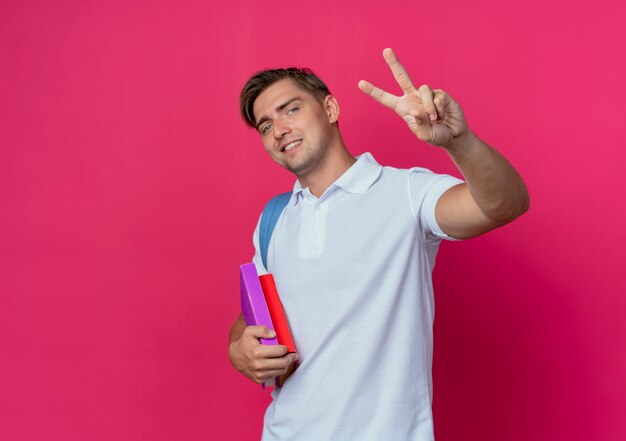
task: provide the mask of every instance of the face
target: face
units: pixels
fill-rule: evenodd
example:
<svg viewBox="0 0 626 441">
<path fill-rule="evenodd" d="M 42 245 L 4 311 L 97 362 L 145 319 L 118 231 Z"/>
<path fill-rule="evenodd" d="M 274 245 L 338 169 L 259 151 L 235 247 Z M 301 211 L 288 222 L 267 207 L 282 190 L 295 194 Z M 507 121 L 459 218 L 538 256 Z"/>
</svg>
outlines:
<svg viewBox="0 0 626 441">
<path fill-rule="evenodd" d="M 284 79 L 275 83 L 263 91 L 255 101 L 253 107 L 253 111 L 257 124 L 257 129 L 261 136 L 264 147 L 276 162 L 298 176 L 305 176 L 323 166 L 332 138 L 333 123 L 337 121 L 338 111 L 335 98 L 329 94 L 322 103 L 303 89 L 299 88 L 292 79 Z"/>
</svg>

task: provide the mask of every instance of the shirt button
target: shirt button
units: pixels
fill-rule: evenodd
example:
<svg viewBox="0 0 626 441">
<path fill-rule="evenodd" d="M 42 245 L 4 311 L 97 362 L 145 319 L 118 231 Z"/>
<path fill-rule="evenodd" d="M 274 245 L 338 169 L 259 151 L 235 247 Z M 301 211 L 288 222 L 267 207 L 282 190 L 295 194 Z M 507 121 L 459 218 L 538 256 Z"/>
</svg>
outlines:
<svg viewBox="0 0 626 441">
<path fill-rule="evenodd" d="M 320 229 L 319 226 L 315 226 L 314 229 L 315 232 L 319 232 Z"/>
<path fill-rule="evenodd" d="M 321 207 L 319 206 L 318 205 L 315 209 L 316 211 L 320 211 Z"/>
</svg>

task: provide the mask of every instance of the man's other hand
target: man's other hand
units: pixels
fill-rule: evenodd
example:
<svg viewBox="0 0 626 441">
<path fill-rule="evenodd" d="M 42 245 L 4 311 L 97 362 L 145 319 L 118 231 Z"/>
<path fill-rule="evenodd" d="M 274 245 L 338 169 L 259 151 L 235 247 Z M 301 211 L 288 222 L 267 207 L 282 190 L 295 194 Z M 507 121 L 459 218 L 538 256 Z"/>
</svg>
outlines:
<svg viewBox="0 0 626 441">
<path fill-rule="evenodd" d="M 397 96 L 383 90 L 364 80 L 358 83 L 360 90 L 372 97 L 376 101 L 393 110 L 406 122 L 412 132 L 421 140 L 436 146 L 446 147 L 455 139 L 468 132 L 467 124 L 461 108 L 446 92 L 440 89 L 433 90 L 429 85 L 424 84 L 416 89 L 408 74 L 397 58 L 392 49 L 386 48 L 383 52 L 383 56 L 403 92 L 403 96 Z"/>
</svg>

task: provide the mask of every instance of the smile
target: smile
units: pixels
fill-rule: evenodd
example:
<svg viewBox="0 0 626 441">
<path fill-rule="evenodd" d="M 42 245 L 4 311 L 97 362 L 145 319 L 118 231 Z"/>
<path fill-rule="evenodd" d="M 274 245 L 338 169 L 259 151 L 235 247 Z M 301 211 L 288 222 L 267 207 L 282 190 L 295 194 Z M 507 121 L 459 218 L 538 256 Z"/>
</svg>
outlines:
<svg viewBox="0 0 626 441">
<path fill-rule="evenodd" d="M 296 140 L 298 141 L 294 141 L 286 145 L 281 151 L 285 152 L 290 150 L 298 145 L 303 141 L 301 140 Z"/>
</svg>

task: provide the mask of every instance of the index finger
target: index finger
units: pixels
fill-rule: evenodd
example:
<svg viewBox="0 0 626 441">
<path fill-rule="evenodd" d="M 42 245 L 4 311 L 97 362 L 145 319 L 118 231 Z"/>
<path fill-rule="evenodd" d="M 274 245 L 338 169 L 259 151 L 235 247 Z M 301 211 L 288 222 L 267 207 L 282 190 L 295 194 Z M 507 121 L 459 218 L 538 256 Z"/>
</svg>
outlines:
<svg viewBox="0 0 626 441">
<path fill-rule="evenodd" d="M 383 56 L 385 60 L 389 66 L 396 80 L 402 89 L 406 94 L 412 93 L 415 89 L 410 78 L 408 74 L 404 68 L 400 63 L 397 58 L 395 54 L 391 48 L 387 48 L 383 50 Z"/>
<path fill-rule="evenodd" d="M 279 345 L 267 345 L 256 342 L 259 344 L 254 346 L 254 351 L 255 357 L 260 358 L 279 358 L 284 356 L 288 354 L 288 350 L 287 346 L 278 344 Z"/>
<path fill-rule="evenodd" d="M 283 345 L 261 345 L 260 351 L 262 352 L 263 358 L 281 358 L 289 354 L 287 346 Z"/>
<path fill-rule="evenodd" d="M 360 80 L 357 86 L 365 93 L 369 95 L 374 99 L 389 108 L 395 110 L 396 105 L 399 98 L 382 90 L 365 80 Z"/>
</svg>

